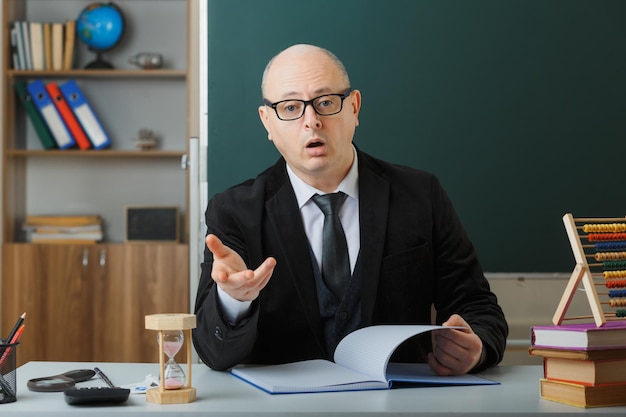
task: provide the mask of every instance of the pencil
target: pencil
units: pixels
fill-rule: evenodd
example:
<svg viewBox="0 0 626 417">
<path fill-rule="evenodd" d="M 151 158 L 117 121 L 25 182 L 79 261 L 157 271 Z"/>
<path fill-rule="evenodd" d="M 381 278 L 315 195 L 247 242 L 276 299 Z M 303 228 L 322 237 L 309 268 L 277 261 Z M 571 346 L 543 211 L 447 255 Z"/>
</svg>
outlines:
<svg viewBox="0 0 626 417">
<path fill-rule="evenodd" d="M 11 343 L 12 339 L 14 338 L 16 333 L 20 327 L 23 323 L 26 315 L 25 311 L 18 319 L 8 336 L 6 340 L 6 343 Z"/>
</svg>

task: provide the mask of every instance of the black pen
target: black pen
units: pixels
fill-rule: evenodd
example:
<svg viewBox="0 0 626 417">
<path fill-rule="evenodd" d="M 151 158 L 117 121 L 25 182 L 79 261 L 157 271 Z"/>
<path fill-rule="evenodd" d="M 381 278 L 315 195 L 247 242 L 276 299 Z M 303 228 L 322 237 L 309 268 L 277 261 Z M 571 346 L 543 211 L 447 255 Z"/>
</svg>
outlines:
<svg viewBox="0 0 626 417">
<path fill-rule="evenodd" d="M 94 370 L 100 379 L 101 379 L 111 388 L 115 388 L 115 386 L 110 380 L 98 367 L 94 367 Z"/>
</svg>

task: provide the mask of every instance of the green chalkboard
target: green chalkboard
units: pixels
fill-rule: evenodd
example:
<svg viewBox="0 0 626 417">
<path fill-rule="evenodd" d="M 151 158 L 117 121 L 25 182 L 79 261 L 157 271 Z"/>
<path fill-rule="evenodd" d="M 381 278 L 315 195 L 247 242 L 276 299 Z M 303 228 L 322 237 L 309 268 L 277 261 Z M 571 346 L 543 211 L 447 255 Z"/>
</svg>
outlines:
<svg viewBox="0 0 626 417">
<path fill-rule="evenodd" d="M 261 103 L 260 84 L 263 68 L 273 55 L 293 43 L 313 43 L 334 51 L 346 64 L 353 87 L 362 90 L 362 109 L 355 142 L 362 150 L 392 162 L 425 169 L 438 175 L 454 202 L 488 272 L 570 272 L 575 262 L 560 218 L 568 211 L 579 217 L 626 216 L 624 157 L 626 148 L 626 1 L 592 0 L 431 0 L 317 0 L 313 2 L 277 0 L 209 0 L 208 106 L 209 142 L 208 169 L 209 196 L 256 174 L 279 157 L 257 116 L 257 107 Z"/>
</svg>

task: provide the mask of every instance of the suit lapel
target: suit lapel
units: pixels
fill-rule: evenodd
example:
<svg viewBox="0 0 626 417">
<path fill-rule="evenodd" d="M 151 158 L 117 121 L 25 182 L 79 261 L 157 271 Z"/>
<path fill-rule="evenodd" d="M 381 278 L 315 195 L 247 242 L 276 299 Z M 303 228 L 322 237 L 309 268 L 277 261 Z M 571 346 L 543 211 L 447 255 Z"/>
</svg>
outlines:
<svg viewBox="0 0 626 417">
<path fill-rule="evenodd" d="M 387 217 L 389 201 L 389 183 L 377 174 L 372 168 L 372 163 L 365 154 L 359 152 L 359 205 L 360 227 L 360 249 L 359 260 L 362 264 L 362 297 L 361 301 L 362 313 L 362 325 L 371 324 L 376 299 L 382 259 L 387 226 Z"/>
</svg>

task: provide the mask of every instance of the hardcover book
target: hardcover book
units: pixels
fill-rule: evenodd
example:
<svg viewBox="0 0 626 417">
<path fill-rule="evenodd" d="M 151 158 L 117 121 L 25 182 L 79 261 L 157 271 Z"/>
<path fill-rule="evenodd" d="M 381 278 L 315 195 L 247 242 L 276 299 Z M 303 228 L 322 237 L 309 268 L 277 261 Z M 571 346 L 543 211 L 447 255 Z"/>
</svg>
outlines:
<svg viewBox="0 0 626 417">
<path fill-rule="evenodd" d="M 296 362 L 277 365 L 264 365 L 260 366 L 242 365 L 234 367 L 230 372 L 235 376 L 271 394 L 299 393 L 390 389 L 394 383 L 408 383 L 418 385 L 483 385 L 498 384 L 498 382 L 488 380 L 475 375 L 449 376 L 438 376 L 429 368 L 428 364 L 418 363 L 389 363 L 389 358 L 399 345 L 410 338 L 419 334 L 432 331 L 454 331 L 462 328 L 457 327 L 422 325 L 376 325 L 354 331 L 341 340 L 334 353 L 334 362 L 320 359 Z"/>
<path fill-rule="evenodd" d="M 601 327 L 597 327 L 594 323 L 583 323 L 543 326 L 533 326 L 531 329 L 531 345 L 534 347 L 563 348 L 573 350 L 582 350 L 626 348 L 626 321 L 621 320 L 619 321 L 609 321 Z"/>
<path fill-rule="evenodd" d="M 557 358 L 544 358 L 544 377 L 547 379 L 563 381 L 589 385 L 609 384 L 618 383 L 626 383 L 626 357 L 621 359 L 601 360 L 584 360 Z"/>
<path fill-rule="evenodd" d="M 544 399 L 563 403 L 580 407 L 597 407 L 626 405 L 626 383 L 589 386 L 588 385 L 557 381 L 545 379 L 540 379 L 540 396 Z"/>
<path fill-rule="evenodd" d="M 568 349 L 556 348 L 530 347 L 528 352 L 532 356 L 536 356 L 554 358 L 576 359 L 581 360 L 597 360 L 620 359 L 626 358 L 626 349 L 606 349 L 584 350 L 577 349 L 573 350 Z"/>
</svg>

